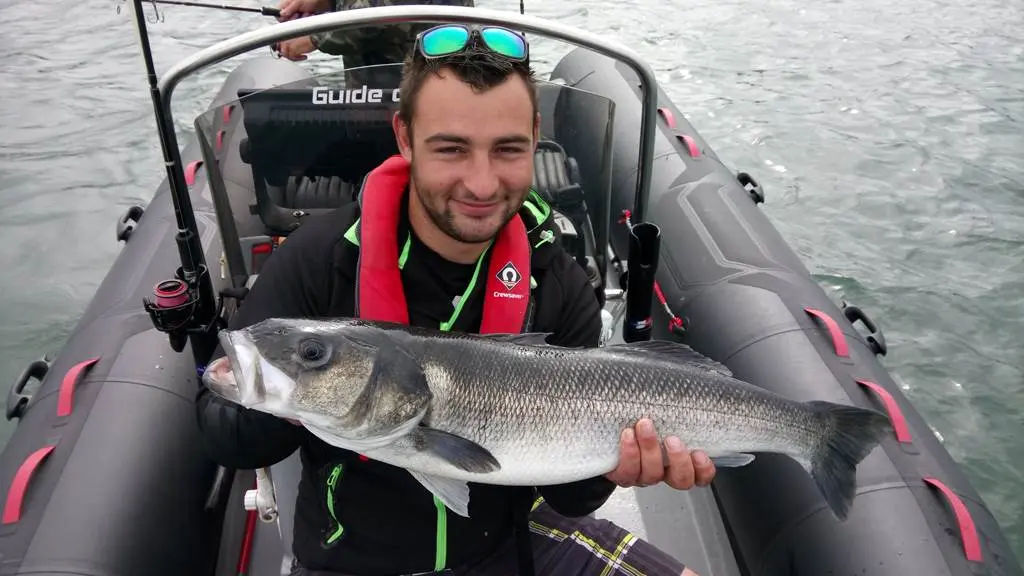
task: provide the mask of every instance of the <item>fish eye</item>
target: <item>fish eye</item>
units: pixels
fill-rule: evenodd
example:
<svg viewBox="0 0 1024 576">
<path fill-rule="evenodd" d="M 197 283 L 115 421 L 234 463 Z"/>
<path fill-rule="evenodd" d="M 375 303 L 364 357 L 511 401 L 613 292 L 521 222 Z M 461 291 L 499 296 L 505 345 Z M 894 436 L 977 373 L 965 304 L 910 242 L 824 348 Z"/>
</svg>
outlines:
<svg viewBox="0 0 1024 576">
<path fill-rule="evenodd" d="M 301 361 L 308 366 L 313 367 L 319 367 L 326 363 L 329 359 L 330 355 L 328 349 L 320 339 L 313 337 L 308 337 L 299 341 L 297 347 L 298 356 Z"/>
</svg>

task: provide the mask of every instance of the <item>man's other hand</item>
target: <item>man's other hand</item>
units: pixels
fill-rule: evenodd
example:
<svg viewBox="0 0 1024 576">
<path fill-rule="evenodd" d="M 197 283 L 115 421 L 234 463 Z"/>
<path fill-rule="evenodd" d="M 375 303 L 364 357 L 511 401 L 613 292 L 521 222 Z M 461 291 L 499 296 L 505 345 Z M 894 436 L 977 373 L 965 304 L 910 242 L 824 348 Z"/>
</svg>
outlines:
<svg viewBox="0 0 1024 576">
<path fill-rule="evenodd" d="M 293 61 L 300 61 L 308 59 L 306 54 L 316 50 L 309 36 L 306 36 L 283 41 L 277 44 L 277 50 L 281 56 Z"/>
<path fill-rule="evenodd" d="M 668 459 L 667 463 L 663 460 L 662 447 L 652 421 L 648 419 L 642 419 L 632 428 L 626 428 L 620 438 L 620 458 L 618 468 L 604 476 L 621 487 L 649 486 L 663 481 L 675 489 L 685 490 L 697 486 L 708 486 L 713 479 L 716 471 L 714 465 L 704 452 L 698 451 L 691 453 L 677 437 L 671 436 L 665 439 L 665 449 Z"/>
<path fill-rule="evenodd" d="M 330 11 L 332 8 L 332 0 L 282 0 L 279 5 L 280 15 L 276 18 L 280 21 L 286 21 L 299 16 L 299 18 Z"/>
</svg>

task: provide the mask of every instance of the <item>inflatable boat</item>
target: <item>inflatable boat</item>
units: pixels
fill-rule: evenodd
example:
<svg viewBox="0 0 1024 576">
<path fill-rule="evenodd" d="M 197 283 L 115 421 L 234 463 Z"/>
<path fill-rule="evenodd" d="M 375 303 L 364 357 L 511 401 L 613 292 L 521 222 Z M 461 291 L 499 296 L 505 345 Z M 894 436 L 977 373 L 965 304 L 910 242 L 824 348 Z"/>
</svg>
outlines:
<svg viewBox="0 0 1024 576">
<path fill-rule="evenodd" d="M 217 336 L 274 250 L 309 216 L 354 201 L 364 174 L 396 150 L 389 120 L 400 98 L 394 66 L 314 75 L 299 64 L 266 56 L 236 66 L 180 151 L 169 106 L 175 86 L 189 74 L 240 54 L 312 32 L 388 23 L 442 21 L 503 25 L 575 44 L 538 88 L 543 119 L 533 187 L 552 205 L 564 245 L 588 273 L 604 309 L 605 342 L 677 338 L 727 366 L 740 378 L 798 400 L 826 400 L 880 410 L 891 418 L 893 433 L 858 466 L 856 499 L 845 522 L 833 518 L 810 477 L 791 459 L 764 454 L 742 468 L 720 468 L 712 486 L 681 492 L 662 486 L 617 491 L 596 516 L 611 519 L 683 561 L 702 576 L 803 575 L 937 576 L 979 574 L 1024 575 L 991 511 L 878 360 L 888 352 L 881 328 L 857 306 L 833 304 L 760 209 L 766 195 L 753 175 L 728 168 L 659 88 L 651 70 L 632 50 L 594 34 L 530 16 L 485 10 L 434 6 L 396 6 L 327 14 L 275 25 L 225 40 L 184 60 L 156 80 L 140 0 L 132 0 L 168 176 L 147 206 L 133 206 L 116 222 L 116 237 L 125 246 L 59 354 L 32 363 L 8 392 L 6 414 L 18 427 L 0 457 L 0 574 L 119 576 L 286 575 L 290 562 L 292 514 L 300 465 L 297 453 L 267 470 L 227 470 L 206 457 L 197 429 L 194 400 Z"/>
</svg>

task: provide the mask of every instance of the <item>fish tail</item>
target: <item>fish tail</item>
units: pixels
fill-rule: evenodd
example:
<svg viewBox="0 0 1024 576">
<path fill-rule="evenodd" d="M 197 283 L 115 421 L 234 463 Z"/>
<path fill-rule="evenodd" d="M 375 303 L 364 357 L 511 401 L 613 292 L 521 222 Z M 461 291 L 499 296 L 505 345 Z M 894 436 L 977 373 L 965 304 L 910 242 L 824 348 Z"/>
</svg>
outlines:
<svg viewBox="0 0 1024 576">
<path fill-rule="evenodd" d="M 823 425 L 825 434 L 811 458 L 809 471 L 833 513 L 841 521 L 846 519 L 854 498 L 856 489 L 856 467 L 892 429 L 888 418 L 877 411 L 851 406 L 821 401 L 808 402 L 809 408 L 817 414 Z"/>
</svg>

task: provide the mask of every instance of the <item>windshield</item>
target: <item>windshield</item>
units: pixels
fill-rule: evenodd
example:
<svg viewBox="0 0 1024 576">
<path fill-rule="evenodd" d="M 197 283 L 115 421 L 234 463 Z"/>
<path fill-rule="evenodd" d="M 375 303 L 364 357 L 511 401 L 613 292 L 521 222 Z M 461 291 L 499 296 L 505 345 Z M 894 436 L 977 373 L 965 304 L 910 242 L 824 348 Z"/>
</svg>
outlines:
<svg viewBox="0 0 1024 576">
<path fill-rule="evenodd" d="M 244 63 L 229 76 L 215 102 L 221 103 L 198 116 L 194 123 L 200 144 L 209 187 L 227 249 L 226 260 L 232 277 L 257 275 L 262 257 L 312 214 L 328 212 L 356 200 L 363 177 L 385 159 L 398 152 L 391 122 L 399 103 L 400 64 L 365 67 L 313 75 L 306 69 L 286 60 L 260 59 Z M 556 83 L 538 80 L 538 102 L 541 113 L 541 138 L 535 158 L 534 188 L 553 209 L 552 215 L 562 231 L 562 241 L 578 261 L 601 279 L 605 278 L 610 215 L 611 129 L 615 105 L 607 98 Z M 238 250 L 231 244 L 237 234 Z"/>
</svg>

